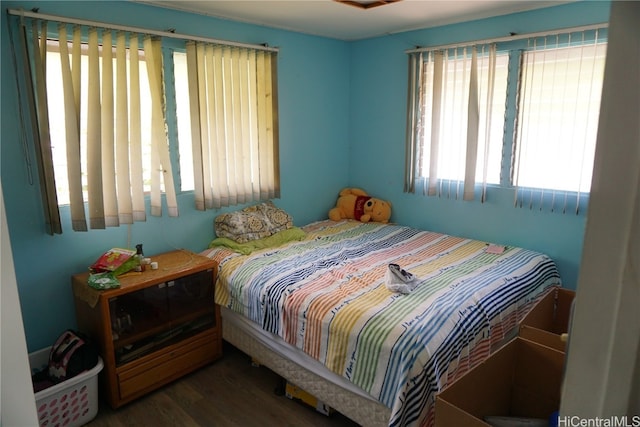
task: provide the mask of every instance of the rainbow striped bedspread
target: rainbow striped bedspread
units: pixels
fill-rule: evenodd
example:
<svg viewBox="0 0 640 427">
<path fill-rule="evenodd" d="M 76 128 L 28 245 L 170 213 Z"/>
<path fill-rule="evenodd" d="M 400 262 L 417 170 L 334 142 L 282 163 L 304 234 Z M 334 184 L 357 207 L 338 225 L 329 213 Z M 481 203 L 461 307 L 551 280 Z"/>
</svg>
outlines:
<svg viewBox="0 0 640 427">
<path fill-rule="evenodd" d="M 219 273 L 216 285 L 216 302 L 246 316 L 267 330 L 321 362 L 329 369 L 343 376 L 391 409 L 390 426 L 432 425 L 435 394 L 446 385 L 488 356 L 492 345 L 502 340 L 507 332 L 525 315 L 532 303 L 561 281 L 554 261 L 541 253 L 508 246 L 501 254 L 487 252 L 488 243 L 403 226 L 374 223 L 320 221 L 302 228 L 308 233 L 306 239 L 244 255 L 220 248 L 208 252 L 209 256 L 219 261 Z M 418 286 L 408 294 L 393 293 L 386 287 L 386 272 L 391 261 L 418 276 Z"/>
</svg>

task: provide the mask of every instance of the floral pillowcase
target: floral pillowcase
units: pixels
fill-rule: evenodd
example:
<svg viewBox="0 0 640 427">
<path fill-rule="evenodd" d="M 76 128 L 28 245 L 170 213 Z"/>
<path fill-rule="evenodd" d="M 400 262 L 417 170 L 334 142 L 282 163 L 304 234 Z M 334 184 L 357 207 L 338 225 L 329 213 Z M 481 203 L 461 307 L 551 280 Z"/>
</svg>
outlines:
<svg viewBox="0 0 640 427">
<path fill-rule="evenodd" d="M 219 215 L 214 219 L 214 228 L 215 232 L 218 237 L 225 237 L 240 243 L 245 243 L 250 241 L 268 237 L 276 233 L 293 227 L 293 222 L 292 218 L 289 214 L 275 206 L 271 201 L 268 201 L 233 212 Z"/>
</svg>

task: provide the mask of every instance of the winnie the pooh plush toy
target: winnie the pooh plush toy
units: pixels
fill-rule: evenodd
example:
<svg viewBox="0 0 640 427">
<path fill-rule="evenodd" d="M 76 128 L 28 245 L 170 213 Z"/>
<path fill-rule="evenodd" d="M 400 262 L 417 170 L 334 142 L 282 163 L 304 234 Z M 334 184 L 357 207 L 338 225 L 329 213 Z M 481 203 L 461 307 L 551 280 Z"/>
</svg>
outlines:
<svg viewBox="0 0 640 427">
<path fill-rule="evenodd" d="M 336 221 L 344 219 L 354 219 L 363 222 L 375 222 L 388 223 L 391 216 L 391 203 L 369 196 L 364 190 L 356 188 L 345 188 L 339 194 L 337 201 L 336 206 L 329 211 L 329 219 Z"/>
</svg>

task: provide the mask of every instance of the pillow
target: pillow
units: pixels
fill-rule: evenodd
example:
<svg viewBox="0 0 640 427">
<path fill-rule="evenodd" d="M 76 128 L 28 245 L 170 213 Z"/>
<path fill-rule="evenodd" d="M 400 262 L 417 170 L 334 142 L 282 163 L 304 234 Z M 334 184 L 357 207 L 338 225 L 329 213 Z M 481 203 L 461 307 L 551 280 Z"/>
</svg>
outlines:
<svg viewBox="0 0 640 427">
<path fill-rule="evenodd" d="M 238 243 L 245 243 L 249 241 L 260 239 L 271 236 L 276 233 L 293 227 L 293 221 L 291 216 L 283 210 L 279 209 L 270 201 L 232 212 L 219 215 L 214 219 L 214 228 L 217 237 L 222 237 L 230 239 Z"/>
</svg>

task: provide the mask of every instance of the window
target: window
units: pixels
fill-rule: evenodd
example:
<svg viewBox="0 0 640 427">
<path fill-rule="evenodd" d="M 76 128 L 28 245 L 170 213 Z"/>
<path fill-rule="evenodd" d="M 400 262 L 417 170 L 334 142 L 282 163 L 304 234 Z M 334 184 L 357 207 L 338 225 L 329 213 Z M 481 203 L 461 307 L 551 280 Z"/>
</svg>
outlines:
<svg viewBox="0 0 640 427">
<path fill-rule="evenodd" d="M 589 192 L 594 158 L 601 91 L 603 79 L 606 45 L 602 43 L 594 44 L 526 51 L 523 55 L 516 132 L 517 136 L 514 170 L 514 186 L 578 192 Z"/>
<path fill-rule="evenodd" d="M 182 52 L 163 59 L 162 37 L 78 24 L 56 23 L 24 18 L 12 20 L 12 33 L 20 34 L 13 47 L 21 52 L 26 77 L 17 83 L 26 90 L 20 101 L 30 116 L 23 129 L 32 129 L 46 223 L 50 234 L 62 233 L 59 205 L 69 205 L 73 230 L 83 231 L 146 220 L 145 195 L 150 197 L 150 215 L 160 216 L 165 208 L 170 217 L 179 215 L 173 178 L 181 178 L 182 190 L 194 190 L 197 209 L 213 208 L 279 197 L 278 129 L 276 71 L 277 49 L 224 42 L 172 42 L 168 44 Z M 178 130 L 168 129 L 167 112 L 177 114 Z M 175 97 L 167 96 L 164 88 L 174 89 Z M 182 175 L 174 177 L 174 168 Z"/>
<path fill-rule="evenodd" d="M 422 186 L 424 194 L 458 198 L 460 186 L 464 188 L 464 200 L 472 199 L 471 189 L 483 182 L 482 201 L 486 192 L 486 183 L 515 189 L 516 205 L 524 205 L 523 198 L 528 198 L 527 206 L 532 206 L 534 199 L 554 209 L 555 197 L 559 193 L 565 201 L 576 193 L 577 206 L 585 203 L 581 196 L 590 190 L 606 50 L 606 29 L 594 27 L 579 31 L 522 40 L 497 41 L 494 48 L 498 52 L 491 60 L 491 51 L 479 45 L 477 49 L 477 65 L 473 65 L 472 46 L 410 52 L 410 86 L 408 102 L 405 191 L 414 192 Z"/>
<path fill-rule="evenodd" d="M 31 34 L 23 32 L 22 44 L 25 62 L 32 61 L 26 87 L 31 95 L 31 109 L 35 143 L 46 218 L 50 233 L 62 233 L 58 204 L 69 204 L 72 227 L 76 231 L 113 226 L 146 220 L 144 188 L 145 169 L 150 193 L 152 215 L 162 215 L 161 191 L 164 183 L 167 210 L 170 216 L 177 216 L 178 212 L 166 131 L 163 95 L 161 39 L 120 31 L 60 23 L 52 31 L 57 37 L 50 39 L 48 21 L 32 20 Z"/>
<path fill-rule="evenodd" d="M 48 106 L 50 129 L 51 146 L 55 176 L 57 195 L 59 205 L 69 205 L 70 201 L 68 176 L 67 171 L 67 149 L 65 125 L 65 111 L 56 102 L 50 102 Z M 87 118 L 88 62 L 87 45 L 83 43 L 80 67 L 85 72 L 81 73 L 80 92 L 80 127 L 82 187 L 84 201 L 88 199 L 87 174 Z M 46 68 L 47 76 L 47 95 L 49 100 L 60 100 L 64 98 L 62 83 L 62 74 L 60 66 L 60 60 L 59 42 L 55 40 L 48 40 L 47 63 L 51 64 Z M 141 116 L 150 117 L 151 105 L 151 97 L 147 80 L 142 80 L 140 86 Z M 150 123 L 141 123 L 141 139 L 142 155 L 144 159 L 150 159 L 151 143 L 151 134 Z M 151 176 L 150 171 L 150 161 L 142 163 L 144 191 L 149 193 Z M 140 74 L 147 75 L 146 65 L 143 52 L 139 52 L 141 59 L 139 63 Z M 130 62 L 127 58 L 127 69 L 130 69 Z M 126 97 L 130 99 L 132 93 L 128 92 Z M 113 58 L 113 67 L 117 66 Z M 100 64 L 100 74 L 103 68 Z"/>
<path fill-rule="evenodd" d="M 202 210 L 279 197 L 278 132 L 276 78 L 276 57 L 274 52 L 241 47 L 223 46 L 209 43 L 187 42 L 186 53 L 176 51 L 173 55 L 176 78 L 176 91 L 183 94 L 176 97 L 180 147 L 181 153 L 185 154 L 185 161 L 192 161 L 194 174 L 193 181 L 183 183 L 193 185 L 196 207 Z"/>
<path fill-rule="evenodd" d="M 180 156 L 179 156 L 181 191 L 194 191 L 193 155 L 189 105 L 189 97 L 188 74 L 185 53 L 176 51 L 172 53 L 173 63 L 174 81 L 176 108 L 177 130 Z"/>
<path fill-rule="evenodd" d="M 415 122 L 408 131 L 411 139 L 407 146 L 409 153 L 407 187 L 415 188 L 416 183 L 422 183 L 427 193 L 470 200 L 474 198 L 476 183 L 499 183 L 500 164 L 505 110 L 505 101 L 508 67 L 508 54 L 498 54 L 495 45 L 487 45 L 430 51 L 411 58 L 418 79 L 410 93 L 417 91 L 417 97 L 410 102 Z"/>
<path fill-rule="evenodd" d="M 463 181 L 465 174 L 465 158 L 467 135 L 467 111 L 469 103 L 470 67 L 470 59 L 468 55 L 451 53 L 445 66 L 445 75 L 443 76 L 442 107 L 440 111 L 440 139 L 447 142 L 440 145 L 438 152 L 438 175 L 442 180 Z M 479 78 L 478 96 L 483 102 L 478 103 L 480 108 L 479 135 L 490 134 L 490 139 L 480 138 L 478 142 L 478 152 L 483 153 L 488 150 L 487 182 L 497 184 L 500 180 L 499 173 L 505 109 L 505 100 L 508 66 L 508 54 L 496 55 L 495 78 L 492 88 L 486 79 Z M 421 162 L 420 177 L 424 178 L 429 177 L 430 151 L 425 149 L 432 131 L 433 105 L 433 85 L 434 61 L 430 60 L 425 63 L 424 71 L 426 84 L 423 85 L 424 111 L 421 119 L 424 124 L 423 138 L 421 142 L 424 155 Z M 478 73 L 482 76 L 489 76 L 489 56 L 479 57 Z M 476 181 L 483 182 L 483 168 L 479 166 L 476 170 Z M 482 165 L 485 159 L 481 155 L 477 162 Z M 463 126 L 458 122 L 458 117 L 463 117 Z"/>
</svg>

